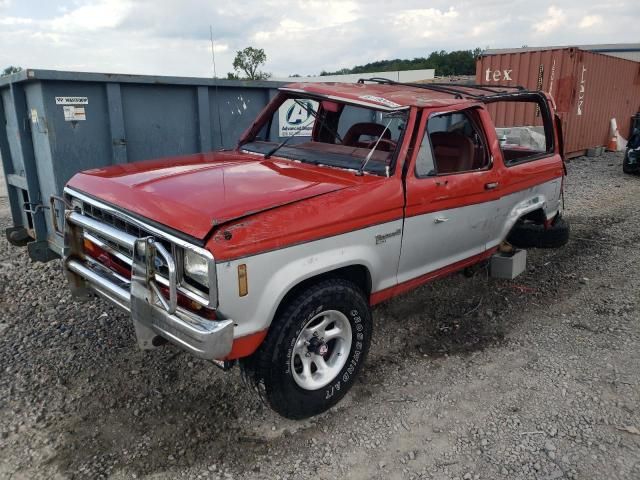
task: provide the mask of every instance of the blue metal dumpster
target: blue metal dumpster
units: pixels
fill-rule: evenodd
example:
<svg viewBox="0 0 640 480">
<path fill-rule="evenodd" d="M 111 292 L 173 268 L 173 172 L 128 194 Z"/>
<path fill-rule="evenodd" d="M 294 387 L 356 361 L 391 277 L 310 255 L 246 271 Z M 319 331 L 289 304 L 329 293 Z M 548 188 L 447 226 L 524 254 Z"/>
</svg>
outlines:
<svg viewBox="0 0 640 480">
<path fill-rule="evenodd" d="M 0 154 L 5 175 L 13 224 L 6 232 L 11 243 L 26 245 L 32 260 L 46 261 L 62 254 L 63 238 L 53 230 L 51 196 L 60 195 L 65 184 L 77 171 L 153 158 L 195 153 L 234 147 L 239 137 L 282 84 L 278 82 L 217 80 L 202 78 L 171 77 L 69 72 L 29 69 L 0 79 Z"/>
</svg>

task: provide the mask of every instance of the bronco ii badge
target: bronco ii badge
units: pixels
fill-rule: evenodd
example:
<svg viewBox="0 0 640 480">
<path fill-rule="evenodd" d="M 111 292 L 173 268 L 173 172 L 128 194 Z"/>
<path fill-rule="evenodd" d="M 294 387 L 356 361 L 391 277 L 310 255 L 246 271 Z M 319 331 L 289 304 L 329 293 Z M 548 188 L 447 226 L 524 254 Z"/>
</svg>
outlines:
<svg viewBox="0 0 640 480">
<path fill-rule="evenodd" d="M 396 231 L 388 233 L 376 235 L 375 237 L 376 241 L 376 244 L 386 243 L 386 240 L 389 238 L 400 235 L 401 234 L 401 230 L 399 227 Z"/>
</svg>

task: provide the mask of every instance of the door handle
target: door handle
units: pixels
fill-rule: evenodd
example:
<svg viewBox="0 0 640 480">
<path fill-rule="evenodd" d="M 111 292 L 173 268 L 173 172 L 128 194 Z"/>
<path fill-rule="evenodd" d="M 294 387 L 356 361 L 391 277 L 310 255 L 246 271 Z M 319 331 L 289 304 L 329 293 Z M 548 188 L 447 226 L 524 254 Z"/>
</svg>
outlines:
<svg viewBox="0 0 640 480">
<path fill-rule="evenodd" d="M 491 190 L 496 189 L 499 185 L 499 183 L 497 182 L 490 182 L 485 184 L 485 189 L 487 190 Z"/>
<path fill-rule="evenodd" d="M 438 224 L 439 223 L 443 223 L 449 220 L 448 219 L 447 217 L 437 217 L 434 219 L 434 223 Z"/>
</svg>

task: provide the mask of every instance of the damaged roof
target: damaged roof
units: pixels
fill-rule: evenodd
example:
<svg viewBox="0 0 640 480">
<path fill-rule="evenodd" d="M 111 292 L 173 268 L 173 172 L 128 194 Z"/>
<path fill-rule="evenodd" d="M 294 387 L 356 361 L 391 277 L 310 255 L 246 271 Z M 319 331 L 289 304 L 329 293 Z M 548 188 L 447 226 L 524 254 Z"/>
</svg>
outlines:
<svg viewBox="0 0 640 480">
<path fill-rule="evenodd" d="M 289 84 L 279 90 L 298 92 L 331 99 L 363 104 L 366 106 L 384 110 L 398 110 L 412 106 L 447 105 L 469 101 L 464 99 L 455 99 L 451 94 L 427 90 L 417 87 L 402 85 L 355 83 L 346 83 L 328 82 L 326 83 L 299 83 Z"/>
<path fill-rule="evenodd" d="M 302 93 L 318 97 L 359 104 L 371 108 L 388 111 L 405 109 L 414 106 L 418 107 L 443 106 L 481 100 L 483 96 L 521 89 L 521 87 L 472 85 L 440 84 L 436 83 L 414 84 L 400 83 L 385 79 L 364 79 L 357 83 L 340 83 L 336 82 L 316 83 L 294 83 L 285 85 L 280 91 Z"/>
</svg>

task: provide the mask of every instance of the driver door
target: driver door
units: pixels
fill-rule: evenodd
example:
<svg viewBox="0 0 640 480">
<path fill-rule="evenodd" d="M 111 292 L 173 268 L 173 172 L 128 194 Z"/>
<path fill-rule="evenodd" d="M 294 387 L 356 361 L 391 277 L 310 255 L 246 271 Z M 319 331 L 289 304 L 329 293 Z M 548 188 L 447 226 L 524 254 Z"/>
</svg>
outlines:
<svg viewBox="0 0 640 480">
<path fill-rule="evenodd" d="M 477 107 L 423 117 L 423 131 L 422 140 L 413 165 L 407 173 L 405 219 L 397 282 L 402 283 L 459 263 L 484 253 L 489 238 L 494 199 L 499 195 L 499 185 Z"/>
</svg>

